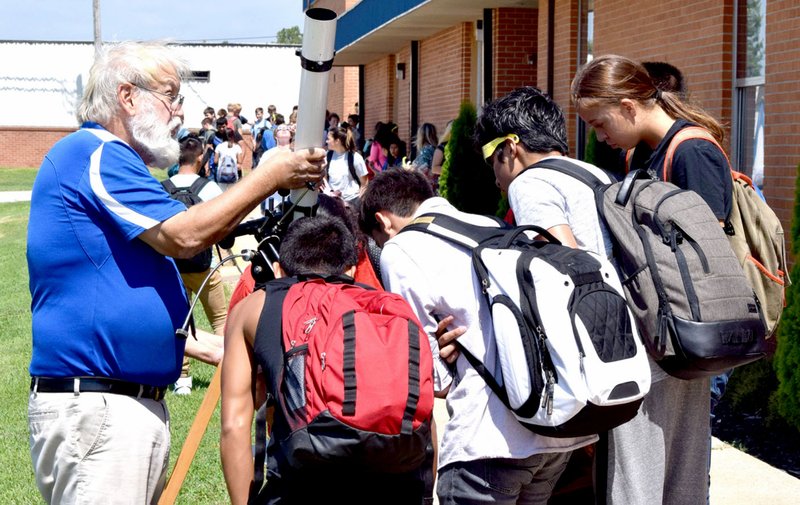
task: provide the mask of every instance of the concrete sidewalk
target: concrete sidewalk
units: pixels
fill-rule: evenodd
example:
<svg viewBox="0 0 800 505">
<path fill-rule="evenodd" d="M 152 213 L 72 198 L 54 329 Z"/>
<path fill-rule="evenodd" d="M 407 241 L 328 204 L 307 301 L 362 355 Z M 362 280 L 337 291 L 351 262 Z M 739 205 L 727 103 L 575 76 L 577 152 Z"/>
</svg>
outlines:
<svg viewBox="0 0 800 505">
<path fill-rule="evenodd" d="M 0 191 L 0 203 L 10 203 L 17 202 L 30 201 L 31 197 L 31 191 Z"/>
</svg>

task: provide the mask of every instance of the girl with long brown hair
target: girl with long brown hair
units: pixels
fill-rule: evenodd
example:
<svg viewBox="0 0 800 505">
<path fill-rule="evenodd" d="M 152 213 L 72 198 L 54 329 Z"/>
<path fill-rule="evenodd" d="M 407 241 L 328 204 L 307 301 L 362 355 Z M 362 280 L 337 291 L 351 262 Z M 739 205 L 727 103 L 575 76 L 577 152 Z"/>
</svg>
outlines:
<svg viewBox="0 0 800 505">
<path fill-rule="evenodd" d="M 579 114 L 597 132 L 597 140 L 630 151 L 643 141 L 654 153 L 640 166 L 630 167 L 645 169 L 653 176 L 700 193 L 722 224 L 727 219 L 732 203 L 732 180 L 727 158 L 719 146 L 724 140 L 724 132 L 719 123 L 702 109 L 684 102 L 678 94 L 658 89 L 642 65 L 622 56 L 606 55 L 595 59 L 579 71 L 572 82 L 571 96 Z M 607 464 L 607 475 L 598 475 L 598 498 L 610 504 L 649 504 L 654 503 L 684 505 L 704 503 L 708 492 L 708 468 L 710 427 L 709 418 L 710 399 L 708 378 L 681 380 L 668 375 L 651 359 L 652 387 L 636 417 L 608 433 L 607 460 L 602 452 L 598 453 L 598 470 Z M 711 134 L 708 139 L 691 138 L 673 146 L 674 152 L 671 163 L 666 160 L 672 139 L 680 131 L 690 127 L 699 127 Z M 601 490 L 607 486 L 604 498 Z"/>
</svg>

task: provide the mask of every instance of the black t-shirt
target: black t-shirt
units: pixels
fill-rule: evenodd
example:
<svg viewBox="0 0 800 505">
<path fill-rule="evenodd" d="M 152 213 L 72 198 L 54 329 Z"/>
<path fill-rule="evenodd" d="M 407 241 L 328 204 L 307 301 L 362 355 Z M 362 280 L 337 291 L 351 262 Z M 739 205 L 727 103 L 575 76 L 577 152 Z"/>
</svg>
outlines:
<svg viewBox="0 0 800 505">
<path fill-rule="evenodd" d="M 673 157 L 670 181 L 678 187 L 694 191 L 703 197 L 719 220 L 727 219 L 732 207 L 732 181 L 729 165 L 725 154 L 709 141 L 701 139 L 690 139 L 681 143 L 675 151 Z M 663 167 L 670 142 L 676 133 L 685 127 L 698 125 L 679 118 L 672 126 L 643 166 L 637 166 L 637 156 L 632 160 L 631 169 L 646 168 L 651 175 L 663 179 Z"/>
</svg>

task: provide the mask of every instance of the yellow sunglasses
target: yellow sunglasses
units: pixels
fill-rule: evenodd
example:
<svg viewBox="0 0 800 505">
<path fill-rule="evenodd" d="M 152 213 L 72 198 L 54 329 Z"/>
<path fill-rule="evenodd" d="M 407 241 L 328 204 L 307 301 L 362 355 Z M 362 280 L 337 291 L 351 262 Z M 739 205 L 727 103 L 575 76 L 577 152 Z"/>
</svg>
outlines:
<svg viewBox="0 0 800 505">
<path fill-rule="evenodd" d="M 519 143 L 520 139 L 517 135 L 512 133 L 495 139 L 485 144 L 482 148 L 482 153 L 484 158 L 488 163 L 488 160 L 492 155 L 500 144 L 510 139 L 514 144 Z"/>
</svg>

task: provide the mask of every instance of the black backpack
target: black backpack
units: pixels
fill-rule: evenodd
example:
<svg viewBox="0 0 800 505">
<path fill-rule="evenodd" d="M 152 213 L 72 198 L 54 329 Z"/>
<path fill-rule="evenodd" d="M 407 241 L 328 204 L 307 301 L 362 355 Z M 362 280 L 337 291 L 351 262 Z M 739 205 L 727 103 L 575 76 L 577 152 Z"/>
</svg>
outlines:
<svg viewBox="0 0 800 505">
<path fill-rule="evenodd" d="M 178 187 L 169 179 L 162 181 L 162 185 L 169 194 L 172 199 L 182 202 L 188 208 L 203 201 L 198 195 L 209 181 L 209 180 L 203 177 L 199 177 L 188 187 Z M 211 267 L 212 252 L 211 248 L 207 248 L 191 258 L 185 259 L 173 258 L 180 273 L 193 273 L 204 272 Z"/>
<path fill-rule="evenodd" d="M 361 183 L 360 179 L 355 170 L 354 163 L 354 153 L 351 151 L 347 151 L 348 168 L 351 176 L 358 185 L 361 188 Z M 326 161 L 329 166 L 333 155 L 333 151 L 329 150 L 326 155 Z"/>
</svg>

